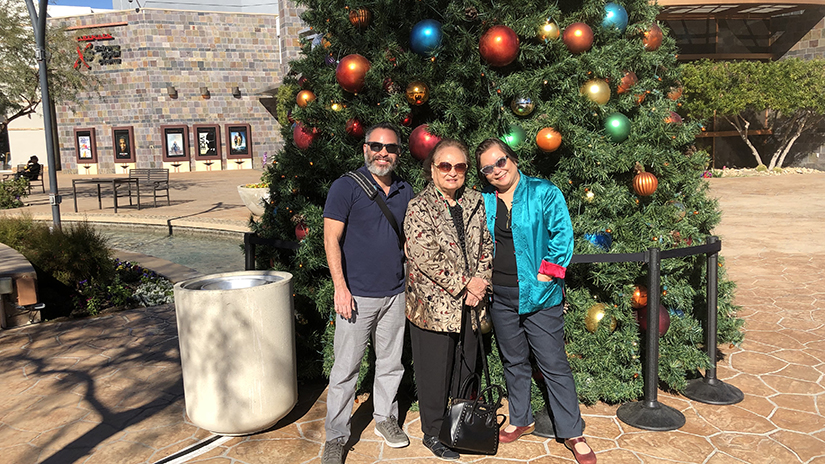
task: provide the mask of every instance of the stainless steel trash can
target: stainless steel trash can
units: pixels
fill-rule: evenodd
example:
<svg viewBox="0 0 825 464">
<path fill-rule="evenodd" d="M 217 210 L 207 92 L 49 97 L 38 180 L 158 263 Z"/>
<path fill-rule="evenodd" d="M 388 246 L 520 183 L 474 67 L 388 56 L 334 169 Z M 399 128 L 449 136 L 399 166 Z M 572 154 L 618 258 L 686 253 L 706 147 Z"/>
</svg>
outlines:
<svg viewBox="0 0 825 464">
<path fill-rule="evenodd" d="M 177 283 L 174 289 L 186 412 L 195 425 L 221 435 L 245 435 L 265 430 L 285 416 L 297 403 L 297 368 L 296 363 L 292 275 L 286 272 L 270 271 L 242 271 L 203 276 Z"/>
</svg>

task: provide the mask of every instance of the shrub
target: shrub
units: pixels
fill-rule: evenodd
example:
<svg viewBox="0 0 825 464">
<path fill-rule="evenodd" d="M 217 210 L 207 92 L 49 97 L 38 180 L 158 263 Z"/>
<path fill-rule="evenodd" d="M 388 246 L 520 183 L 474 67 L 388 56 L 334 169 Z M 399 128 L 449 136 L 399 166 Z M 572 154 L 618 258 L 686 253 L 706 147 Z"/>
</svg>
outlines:
<svg viewBox="0 0 825 464">
<path fill-rule="evenodd" d="M 114 259 L 113 263 L 114 267 L 114 276 L 110 284 L 104 284 L 88 280 L 78 283 L 79 290 L 74 299 L 74 309 L 71 315 L 78 316 L 99 314 L 101 310 L 108 308 L 121 309 L 138 306 L 154 306 L 173 302 L 173 286 L 171 282 L 152 271 L 130 262 Z"/>
<path fill-rule="evenodd" d="M 22 207 L 23 203 L 21 199 L 27 196 L 28 186 L 28 180 L 21 178 L 14 180 L 9 180 L 0 182 L 0 209 L 6 209 Z"/>
</svg>

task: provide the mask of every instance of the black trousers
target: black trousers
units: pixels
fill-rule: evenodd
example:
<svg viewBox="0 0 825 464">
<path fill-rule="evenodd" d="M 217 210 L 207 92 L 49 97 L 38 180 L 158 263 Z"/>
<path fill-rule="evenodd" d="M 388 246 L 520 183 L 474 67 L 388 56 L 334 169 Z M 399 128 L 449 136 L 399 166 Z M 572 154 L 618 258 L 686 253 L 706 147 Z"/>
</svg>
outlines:
<svg viewBox="0 0 825 464">
<path fill-rule="evenodd" d="M 464 338 L 459 346 L 459 333 L 439 332 L 422 329 L 408 322 L 408 327 L 411 338 L 413 359 L 422 433 L 438 437 L 450 395 L 458 395 L 461 383 L 476 371 L 478 344 L 477 333 L 473 332 L 470 319 L 471 313 L 465 311 L 462 318 L 464 329 Z M 453 379 L 454 366 L 457 361 L 458 365 L 455 379 Z"/>
</svg>

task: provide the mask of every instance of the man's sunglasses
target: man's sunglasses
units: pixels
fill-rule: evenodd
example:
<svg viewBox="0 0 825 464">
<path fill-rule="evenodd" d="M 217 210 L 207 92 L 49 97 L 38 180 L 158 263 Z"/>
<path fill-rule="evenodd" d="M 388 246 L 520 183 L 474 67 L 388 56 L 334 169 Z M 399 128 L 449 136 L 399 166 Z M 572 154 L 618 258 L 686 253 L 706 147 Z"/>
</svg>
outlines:
<svg viewBox="0 0 825 464">
<path fill-rule="evenodd" d="M 371 151 L 377 153 L 381 151 L 382 149 L 386 149 L 387 153 L 394 154 L 400 154 L 403 150 L 402 146 L 398 144 L 385 144 L 378 142 L 364 142 L 369 147 Z"/>
<path fill-rule="evenodd" d="M 436 166 L 441 172 L 445 173 L 449 173 L 454 168 L 457 174 L 464 174 L 467 170 L 468 167 L 466 163 L 460 163 L 453 165 L 447 162 L 442 162 L 436 165 Z"/>
<path fill-rule="evenodd" d="M 489 175 L 492 174 L 495 168 L 502 169 L 506 166 L 507 162 L 507 157 L 505 156 L 498 159 L 494 164 L 485 166 L 480 169 L 480 172 L 485 175 Z"/>
</svg>

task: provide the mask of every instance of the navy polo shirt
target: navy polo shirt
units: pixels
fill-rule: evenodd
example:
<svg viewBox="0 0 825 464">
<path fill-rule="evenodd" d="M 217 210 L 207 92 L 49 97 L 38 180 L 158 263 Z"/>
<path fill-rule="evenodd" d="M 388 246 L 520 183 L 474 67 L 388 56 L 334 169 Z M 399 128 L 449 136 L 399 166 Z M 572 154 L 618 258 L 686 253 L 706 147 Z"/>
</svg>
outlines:
<svg viewBox="0 0 825 464">
<path fill-rule="evenodd" d="M 398 236 L 376 202 L 370 199 L 354 179 L 344 176 L 333 182 L 329 191 L 324 210 L 324 217 L 343 222 L 345 227 L 341 243 L 343 273 L 349 289 L 353 295 L 367 297 L 384 297 L 396 295 L 404 291 L 405 278 L 403 260 L 403 251 L 399 248 Z M 375 185 L 403 232 L 403 223 L 408 203 L 414 197 L 411 185 L 394 175 L 388 196 L 376 183 L 372 175 L 365 166 L 358 169 Z"/>
</svg>

